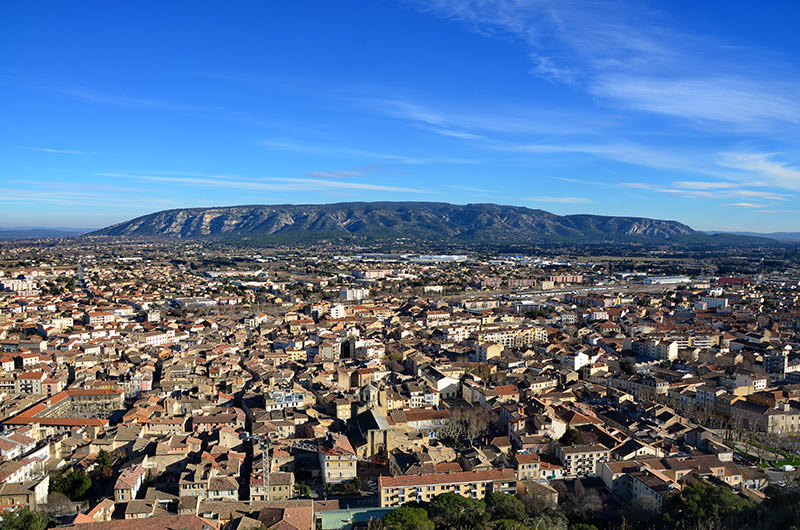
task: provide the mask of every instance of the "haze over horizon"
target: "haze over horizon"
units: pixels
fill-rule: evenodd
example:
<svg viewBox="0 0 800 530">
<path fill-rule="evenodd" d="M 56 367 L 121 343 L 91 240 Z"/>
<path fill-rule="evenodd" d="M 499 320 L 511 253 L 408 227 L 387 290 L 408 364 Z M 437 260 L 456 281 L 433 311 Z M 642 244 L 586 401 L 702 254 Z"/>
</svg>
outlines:
<svg viewBox="0 0 800 530">
<path fill-rule="evenodd" d="M 0 62 L 0 94 L 9 104 L 0 114 L 0 226 L 102 227 L 160 210 L 183 207 L 360 201 L 423 201 L 509 204 L 564 214 L 585 213 L 677 220 L 695 229 L 763 232 L 800 231 L 800 100 L 797 96 L 800 38 L 793 25 L 800 10 L 795 2 L 775 2 L 755 9 L 746 2 L 672 2 L 667 8 L 656 2 L 473 1 L 439 0 L 428 2 L 187 3 L 6 3 L 0 6 L 0 46 L 9 51 Z"/>
</svg>

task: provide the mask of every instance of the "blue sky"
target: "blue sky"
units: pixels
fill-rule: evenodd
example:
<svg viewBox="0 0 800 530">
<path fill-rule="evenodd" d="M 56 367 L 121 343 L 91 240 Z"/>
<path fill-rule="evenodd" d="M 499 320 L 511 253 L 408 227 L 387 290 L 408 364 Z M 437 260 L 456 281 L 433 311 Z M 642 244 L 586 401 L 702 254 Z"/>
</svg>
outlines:
<svg viewBox="0 0 800 530">
<path fill-rule="evenodd" d="M 0 2 L 0 165 L 0 226 L 100 227 L 161 209 L 238 204 L 319 203 L 358 200 L 407 200 L 515 204 L 556 212 L 646 216 L 679 220 L 699 229 L 800 231 L 800 33 L 795 30 L 800 7 L 792 1 L 756 4 L 741 1 L 595 2 L 565 0 L 381 2 Z"/>
</svg>

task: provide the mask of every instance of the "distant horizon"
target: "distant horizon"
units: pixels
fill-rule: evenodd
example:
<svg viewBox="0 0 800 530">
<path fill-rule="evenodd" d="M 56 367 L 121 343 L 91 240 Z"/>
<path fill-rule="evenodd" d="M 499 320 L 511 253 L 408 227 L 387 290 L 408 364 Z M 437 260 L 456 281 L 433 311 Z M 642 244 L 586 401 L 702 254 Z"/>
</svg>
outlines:
<svg viewBox="0 0 800 530">
<path fill-rule="evenodd" d="M 152 2 L 102 3 L 91 0 L 77 4 L 49 3 L 46 11 L 32 3 L 11 2 L 0 5 L 0 17 L 7 21 L 0 45 L 12 52 L 0 59 L 0 96 L 11 103 L 0 116 L 0 226 L 107 226 L 163 209 L 245 203 L 288 204 L 399 200 L 515 204 L 563 215 L 586 214 L 675 220 L 699 230 L 767 233 L 800 230 L 800 108 L 798 99 L 800 34 L 794 27 L 800 5 L 784 1 L 754 8 L 746 2 L 593 2 L 470 0 L 332 3 L 193 2 L 190 7 Z"/>
<path fill-rule="evenodd" d="M 156 210 L 101 226 L 85 228 L 54 226 L 0 226 L 0 231 L 17 231 L 50 230 L 69 232 L 77 232 L 88 233 L 100 230 L 141 217 L 164 211 L 187 209 L 233 208 L 255 206 L 310 206 L 329 205 L 345 203 L 416 203 L 437 202 L 457 205 L 482 204 L 506 207 L 519 207 L 540 210 L 556 215 L 591 215 L 609 217 L 634 218 L 642 218 L 674 222 L 685 224 L 697 232 L 714 233 L 747 234 L 768 236 L 781 234 L 800 235 L 800 231 L 785 230 L 764 232 L 745 230 L 723 230 L 711 228 L 698 228 L 674 219 L 664 219 L 653 217 L 617 214 L 611 216 L 589 212 L 579 212 L 568 214 L 558 214 L 546 208 L 532 208 L 527 206 L 487 202 L 477 203 L 448 203 L 444 201 L 401 201 L 382 200 L 378 201 L 341 201 L 326 203 L 249 203 L 208 206 L 190 206 L 178 208 L 168 208 Z"/>
<path fill-rule="evenodd" d="M 92 227 L 72 227 L 43 225 L 33 226 L 10 226 L 0 225 L 0 231 L 54 230 L 68 232 L 82 232 L 87 233 L 99 230 L 140 217 L 163 211 L 186 209 L 229 208 L 253 206 L 278 206 L 285 205 L 289 206 L 320 205 L 355 202 L 373 203 L 380 202 L 402 202 L 415 203 L 434 202 L 447 203 L 447 201 L 421 201 L 413 200 L 405 201 L 378 200 L 374 201 L 344 201 L 312 203 L 250 203 L 204 206 L 188 206 L 177 208 L 166 208 L 155 210 L 100 226 Z M 584 211 L 566 214 L 559 214 L 549 209 L 521 205 L 486 202 L 466 202 L 464 203 L 448 203 L 458 205 L 481 204 L 488 204 L 498 206 L 521 207 L 544 211 L 557 215 L 591 215 L 611 217 L 643 218 L 667 221 L 672 221 L 687 225 L 695 231 L 711 233 L 737 233 L 759 235 L 788 234 L 800 234 L 800 230 L 779 230 L 766 232 L 747 230 L 728 230 L 712 228 L 698 228 L 677 219 L 666 219 L 637 215 L 614 214 L 610 215 Z"/>
</svg>

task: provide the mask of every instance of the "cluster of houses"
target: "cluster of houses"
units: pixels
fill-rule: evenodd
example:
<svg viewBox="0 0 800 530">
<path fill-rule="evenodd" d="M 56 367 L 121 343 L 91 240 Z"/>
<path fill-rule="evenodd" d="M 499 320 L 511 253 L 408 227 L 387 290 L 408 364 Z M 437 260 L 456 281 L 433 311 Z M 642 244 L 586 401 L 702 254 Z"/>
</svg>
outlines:
<svg viewBox="0 0 800 530">
<path fill-rule="evenodd" d="M 310 500 L 308 490 L 318 490 L 319 499 L 361 489 L 381 511 L 449 492 L 479 499 L 492 492 L 543 496 L 554 505 L 575 480 L 619 502 L 637 502 L 654 510 L 689 480 L 713 480 L 758 501 L 769 481 L 766 472 L 735 443 L 752 436 L 777 437 L 800 432 L 800 361 L 797 357 L 800 308 L 796 291 L 756 279 L 719 278 L 640 282 L 619 290 L 570 289 L 610 278 L 593 278 L 571 268 L 537 275 L 528 270 L 481 274 L 462 260 L 376 266 L 373 261 L 334 263 L 338 271 L 319 271 L 313 256 L 300 268 L 297 258 L 261 260 L 259 269 L 201 270 L 157 256 L 147 259 L 122 261 L 113 255 L 28 269 L 6 270 L 0 288 L 0 507 L 52 508 L 48 495 L 54 474 L 75 468 L 93 474 L 102 450 L 113 456 L 112 495 L 89 498 L 75 518 L 74 525 L 145 519 L 183 521 L 183 527 L 263 524 L 271 528 L 313 528 L 340 507 L 338 500 Z M 520 303 L 509 292 L 536 289 L 535 302 Z"/>
</svg>

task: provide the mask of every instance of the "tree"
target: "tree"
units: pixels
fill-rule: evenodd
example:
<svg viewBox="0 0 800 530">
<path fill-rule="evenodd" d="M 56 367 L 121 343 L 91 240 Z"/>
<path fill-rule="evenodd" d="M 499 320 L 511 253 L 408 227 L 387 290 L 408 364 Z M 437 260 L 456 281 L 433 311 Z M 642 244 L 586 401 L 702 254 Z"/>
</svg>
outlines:
<svg viewBox="0 0 800 530">
<path fill-rule="evenodd" d="M 513 520 L 509 519 L 501 519 L 491 523 L 491 530 L 530 530 L 530 527 L 518 521 Z"/>
<path fill-rule="evenodd" d="M 44 516 L 49 517 L 66 514 L 74 512 L 74 503 L 64 494 L 53 491 L 48 493 L 48 499 L 46 504 L 37 504 L 37 511 Z"/>
<path fill-rule="evenodd" d="M 0 530 L 45 530 L 48 525 L 48 521 L 39 514 L 26 506 L 15 509 L 11 509 L 3 511 L 0 517 Z"/>
<path fill-rule="evenodd" d="M 66 472 L 59 472 L 54 479 L 51 488 L 54 491 L 65 494 L 72 500 L 82 500 L 91 488 L 92 482 L 90 478 L 86 472 L 82 470 L 71 470 Z"/>
<path fill-rule="evenodd" d="M 526 508 L 526 511 L 529 516 L 535 517 L 550 509 L 554 508 L 553 502 L 544 495 L 534 492 L 528 491 L 523 497 L 522 501 Z"/>
<path fill-rule="evenodd" d="M 465 410 L 464 420 L 466 423 L 466 436 L 470 442 L 471 445 L 475 439 L 486 434 L 491 423 L 491 412 L 479 407 L 473 407 L 473 408 Z"/>
<path fill-rule="evenodd" d="M 422 508 L 407 506 L 402 506 L 386 514 L 383 518 L 383 524 L 386 529 L 397 530 L 434 530 L 434 522 L 429 519 L 426 510 Z"/>
<path fill-rule="evenodd" d="M 445 493 L 437 496 L 429 507 L 429 512 L 438 525 L 445 527 L 474 527 L 478 526 L 489 519 L 489 515 L 486 511 L 486 504 L 481 500 L 469 498 L 453 493 Z"/>
<path fill-rule="evenodd" d="M 768 495 L 768 500 L 758 506 L 756 512 L 758 520 L 763 522 L 759 528 L 775 528 L 787 530 L 796 530 L 800 529 L 800 488 L 796 487 L 769 487 L 766 492 Z"/>
<path fill-rule="evenodd" d="M 559 496 L 560 506 L 566 515 L 571 521 L 582 522 L 586 522 L 604 510 L 605 506 L 601 497 L 596 493 L 590 490 L 586 493 L 567 492 Z"/>
<path fill-rule="evenodd" d="M 309 497 L 311 493 L 310 487 L 304 484 L 295 484 L 294 488 L 295 490 L 295 495 L 299 497 Z"/>
<path fill-rule="evenodd" d="M 562 436 L 559 440 L 559 444 L 563 446 L 569 446 L 578 445 L 584 443 L 583 437 L 581 432 L 575 429 L 568 427 Z"/>
<path fill-rule="evenodd" d="M 95 459 L 96 471 L 98 476 L 102 478 L 109 478 L 113 473 L 113 461 L 111 456 L 109 452 L 103 449 L 101 449 Z"/>
<path fill-rule="evenodd" d="M 526 513 L 525 505 L 518 499 L 515 496 L 503 493 L 491 493 L 485 497 L 486 509 L 492 520 L 506 519 L 521 522 L 525 521 Z"/>
<path fill-rule="evenodd" d="M 675 525 L 679 524 L 688 525 L 694 525 L 701 521 L 718 520 L 743 511 L 752 507 L 754 503 L 740 498 L 728 486 L 720 486 L 701 481 L 696 481 L 685 485 L 681 491 L 668 496 L 663 505 L 663 518 L 668 524 Z"/>
<path fill-rule="evenodd" d="M 529 520 L 528 523 L 529 527 L 533 530 L 568 530 L 568 520 L 562 512 L 550 511 L 541 514 Z"/>
</svg>

